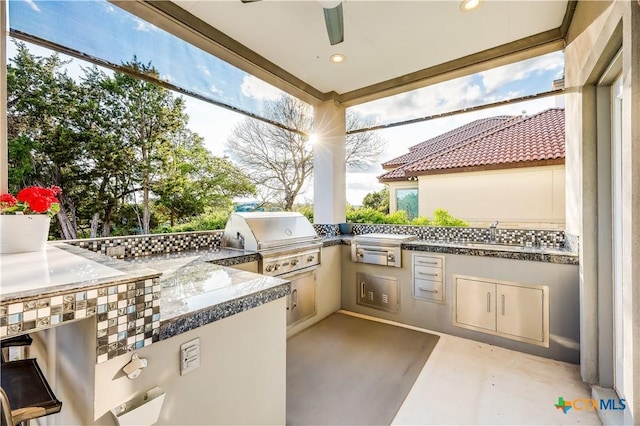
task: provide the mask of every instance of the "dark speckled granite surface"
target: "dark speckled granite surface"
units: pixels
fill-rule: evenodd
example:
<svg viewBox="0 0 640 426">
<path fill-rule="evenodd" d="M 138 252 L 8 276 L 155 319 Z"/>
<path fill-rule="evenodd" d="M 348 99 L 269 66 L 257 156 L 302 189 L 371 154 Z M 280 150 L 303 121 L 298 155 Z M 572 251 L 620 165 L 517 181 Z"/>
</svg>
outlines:
<svg viewBox="0 0 640 426">
<path fill-rule="evenodd" d="M 207 324 L 256 307 L 285 296 L 290 293 L 290 284 L 287 280 L 274 277 L 269 277 L 224 266 L 231 266 L 258 260 L 258 253 L 226 249 L 209 249 L 157 255 L 133 259 L 129 261 L 163 273 L 160 279 L 161 290 L 160 309 L 160 341 Z"/>
<path fill-rule="evenodd" d="M 207 249 L 156 255 L 132 259 L 127 263 L 134 263 L 163 272 L 161 279 L 161 321 L 160 340 L 164 339 L 269 302 L 290 293 L 290 283 L 285 280 L 233 269 L 232 266 L 259 260 L 259 253 L 232 249 Z M 555 249 L 487 244 L 430 242 L 426 241 L 413 241 L 402 245 L 405 250 L 463 255 L 493 257 L 520 260 L 567 264 L 578 264 L 578 256 L 568 251 Z M 352 235 L 323 237 L 323 246 L 351 245 Z"/>
<path fill-rule="evenodd" d="M 438 242 L 417 240 L 402 244 L 402 249 L 413 251 L 420 251 L 449 254 L 491 257 L 529 261 L 533 261 L 562 264 L 570 264 L 575 265 L 579 264 L 579 258 L 577 254 L 567 250 L 540 247 L 494 244 L 486 243 Z M 329 242 L 329 244 L 325 243 L 325 246 L 336 244 L 336 240 L 340 240 L 340 244 L 350 245 L 353 239 L 353 235 L 344 235 L 336 237 L 331 237 L 324 240 Z"/>
</svg>

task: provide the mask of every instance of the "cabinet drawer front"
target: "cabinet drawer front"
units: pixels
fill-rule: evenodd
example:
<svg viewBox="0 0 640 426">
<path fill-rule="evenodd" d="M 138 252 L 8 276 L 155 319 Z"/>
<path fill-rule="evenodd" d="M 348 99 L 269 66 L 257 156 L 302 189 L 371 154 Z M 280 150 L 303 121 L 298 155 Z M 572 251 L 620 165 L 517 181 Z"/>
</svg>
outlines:
<svg viewBox="0 0 640 426">
<path fill-rule="evenodd" d="M 425 256 L 415 256 L 414 259 L 414 264 L 417 268 L 419 266 L 434 267 L 441 268 L 442 266 L 442 258 L 431 257 Z"/>
<path fill-rule="evenodd" d="M 418 298 L 440 301 L 444 300 L 444 295 L 443 290 L 442 281 L 435 281 L 419 279 L 414 279 L 414 296 Z"/>
<path fill-rule="evenodd" d="M 414 266 L 414 278 L 419 279 L 437 281 L 442 281 L 442 268 L 435 267 L 421 266 Z"/>
</svg>

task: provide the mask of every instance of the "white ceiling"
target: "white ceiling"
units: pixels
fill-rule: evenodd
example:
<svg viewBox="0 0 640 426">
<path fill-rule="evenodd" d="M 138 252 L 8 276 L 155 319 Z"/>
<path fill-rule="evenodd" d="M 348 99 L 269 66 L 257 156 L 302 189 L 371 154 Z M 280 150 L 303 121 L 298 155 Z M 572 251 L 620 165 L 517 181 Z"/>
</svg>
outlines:
<svg viewBox="0 0 640 426">
<path fill-rule="evenodd" d="M 461 1 L 376 1 L 348 0 L 343 2 L 344 13 L 345 41 L 335 46 L 330 46 L 326 32 L 321 4 L 317 1 L 285 1 L 267 0 L 244 4 L 239 0 L 212 1 L 192 0 L 174 0 L 173 2 L 190 13 L 319 91 L 325 93 L 334 92 L 342 94 L 391 80 L 441 64 L 551 30 L 560 28 L 569 2 L 561 0 L 535 1 L 483 1 L 477 9 L 463 13 L 459 7 Z M 331 64 L 328 58 L 335 53 L 345 54 L 348 60 L 342 64 Z"/>
</svg>

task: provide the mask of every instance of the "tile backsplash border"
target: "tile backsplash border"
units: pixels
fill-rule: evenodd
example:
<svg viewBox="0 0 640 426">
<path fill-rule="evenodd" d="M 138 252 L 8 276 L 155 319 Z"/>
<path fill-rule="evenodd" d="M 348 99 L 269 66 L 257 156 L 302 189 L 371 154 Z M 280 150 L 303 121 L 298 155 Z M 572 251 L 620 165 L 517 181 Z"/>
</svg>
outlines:
<svg viewBox="0 0 640 426">
<path fill-rule="evenodd" d="M 342 235 L 341 228 L 349 229 L 353 235 L 372 233 L 393 233 L 405 235 L 417 235 L 420 240 L 439 242 L 474 242 L 483 243 L 490 242 L 490 228 L 456 227 L 442 227 L 384 224 L 369 224 L 349 223 L 347 227 L 343 225 L 323 224 L 314 224 L 317 234 L 323 237 L 333 237 Z M 569 248 L 565 232 L 560 230 L 539 230 L 496 228 L 495 243 L 502 244 L 556 248 Z"/>
<path fill-rule="evenodd" d="M 215 249 L 221 247 L 223 230 L 212 230 L 210 231 L 198 231 L 178 233 L 137 235 L 68 240 L 60 241 L 65 243 L 98 253 L 119 259 L 141 257 L 155 254 L 170 253 L 202 249 Z"/>
<path fill-rule="evenodd" d="M 181 252 L 191 250 L 221 248 L 223 230 L 212 230 L 165 234 L 138 235 L 69 240 L 61 241 L 81 248 L 119 259 L 141 257 L 155 254 Z M 347 228 L 355 235 L 369 233 L 389 233 L 417 235 L 420 240 L 439 242 L 490 242 L 490 232 L 489 228 L 439 227 L 407 225 L 349 223 Z M 561 230 L 536 230 L 496 228 L 495 243 L 502 244 L 572 249 L 577 248 L 577 239 Z M 322 238 L 344 235 L 345 226 L 337 224 L 312 224 L 316 232 Z"/>
</svg>

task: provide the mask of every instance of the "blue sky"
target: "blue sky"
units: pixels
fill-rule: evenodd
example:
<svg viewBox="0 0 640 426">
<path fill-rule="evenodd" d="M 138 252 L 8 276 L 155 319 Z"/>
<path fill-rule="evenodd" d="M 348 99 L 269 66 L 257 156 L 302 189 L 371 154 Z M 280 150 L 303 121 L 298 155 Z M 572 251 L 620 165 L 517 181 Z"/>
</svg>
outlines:
<svg viewBox="0 0 640 426">
<path fill-rule="evenodd" d="M 10 26 L 117 64 L 129 61 L 135 56 L 144 63 L 151 62 L 159 71 L 162 79 L 215 100 L 255 113 L 260 113 L 263 101 L 279 98 L 281 91 L 151 25 L 105 1 L 9 0 Z M 393 123 L 496 101 L 550 90 L 552 81 L 563 75 L 564 59 L 561 51 L 539 57 L 353 107 L 359 113 L 371 117 L 378 123 Z M 470 113 L 380 131 L 380 135 L 389 142 L 380 158 L 382 162 L 406 153 L 409 147 L 449 130 L 479 118 L 505 114 L 520 115 L 524 110 L 529 115 L 557 105 L 558 99 L 551 97 Z M 186 107 L 190 120 L 189 127 L 204 137 L 206 146 L 216 155 L 224 155 L 226 141 L 232 130 L 245 116 L 187 96 Z M 347 171 L 347 202 L 358 206 L 366 194 L 382 188 L 375 177 L 383 172 L 378 162 L 366 171 Z M 88 65 L 76 59 L 67 67 L 71 77 L 83 74 L 80 67 Z M 297 201 L 313 201 L 313 190 L 311 182 Z M 30 45 L 30 50 L 39 55 L 51 55 L 50 50 Z M 9 42 L 7 56 L 12 57 L 15 47 Z"/>
</svg>

